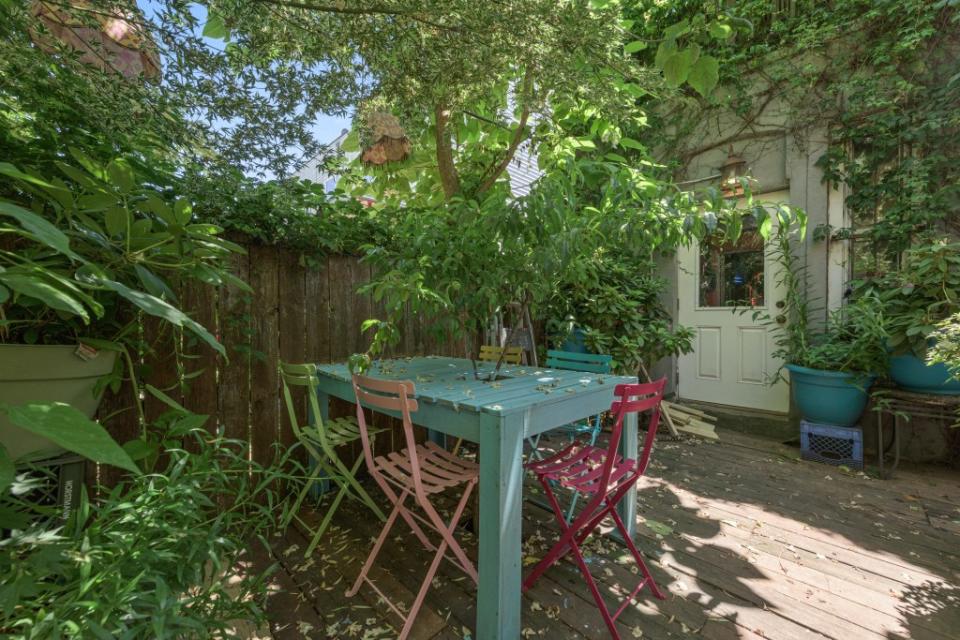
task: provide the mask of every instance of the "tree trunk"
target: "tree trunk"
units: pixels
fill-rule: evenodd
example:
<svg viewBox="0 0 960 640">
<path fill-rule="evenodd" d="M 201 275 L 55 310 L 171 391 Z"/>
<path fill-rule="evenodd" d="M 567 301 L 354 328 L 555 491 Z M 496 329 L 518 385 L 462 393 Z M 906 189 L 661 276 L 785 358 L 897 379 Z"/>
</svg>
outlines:
<svg viewBox="0 0 960 640">
<path fill-rule="evenodd" d="M 435 128 L 436 150 L 439 174 L 445 197 L 447 201 L 460 191 L 460 180 L 454 162 L 451 141 L 447 128 L 449 121 L 450 113 L 443 104 L 437 104 L 435 108 Z"/>
</svg>

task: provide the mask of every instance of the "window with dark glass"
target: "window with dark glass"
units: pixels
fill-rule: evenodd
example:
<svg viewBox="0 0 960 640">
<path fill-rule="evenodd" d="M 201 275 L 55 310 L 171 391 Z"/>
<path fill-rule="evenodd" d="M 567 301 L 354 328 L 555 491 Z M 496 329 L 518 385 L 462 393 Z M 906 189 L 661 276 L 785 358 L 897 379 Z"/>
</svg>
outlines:
<svg viewBox="0 0 960 640">
<path fill-rule="evenodd" d="M 764 305 L 765 278 L 764 273 L 764 240 L 756 230 L 744 231 L 737 243 L 724 242 L 720 239 L 709 239 L 701 243 L 699 259 L 699 295 L 698 306 L 703 307 L 729 307 L 742 306 L 759 307 Z"/>
</svg>

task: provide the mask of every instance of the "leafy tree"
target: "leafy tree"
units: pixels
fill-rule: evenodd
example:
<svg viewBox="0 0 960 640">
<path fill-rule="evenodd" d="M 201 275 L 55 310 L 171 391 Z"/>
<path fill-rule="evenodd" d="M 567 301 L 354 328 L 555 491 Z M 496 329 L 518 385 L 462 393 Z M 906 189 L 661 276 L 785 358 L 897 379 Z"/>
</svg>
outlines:
<svg viewBox="0 0 960 640">
<path fill-rule="evenodd" d="M 227 50 L 240 59 L 258 60 L 258 64 L 301 65 L 322 82 L 331 77 L 356 77 L 355 89 L 364 100 L 358 116 L 375 109 L 397 113 L 414 144 L 413 156 L 400 167 L 377 174 L 372 187 L 359 183 L 380 198 L 395 197 L 409 203 L 414 195 L 431 204 L 457 197 L 482 199 L 496 184 L 524 143 L 537 149 L 545 138 L 555 136 L 554 119 L 577 113 L 582 128 L 599 135 L 610 145 L 621 143 L 620 123 L 638 118 L 634 102 L 660 83 L 659 74 L 637 63 L 623 47 L 629 35 L 622 20 L 621 3 L 598 0 L 557 3 L 552 0 L 519 0 L 479 4 L 465 0 L 398 0 L 386 3 L 364 2 L 348 6 L 334 3 L 265 0 L 255 3 L 219 0 L 208 2 L 211 18 L 207 30 L 229 39 Z M 565 145 L 573 152 L 588 144 L 564 129 Z"/>
</svg>

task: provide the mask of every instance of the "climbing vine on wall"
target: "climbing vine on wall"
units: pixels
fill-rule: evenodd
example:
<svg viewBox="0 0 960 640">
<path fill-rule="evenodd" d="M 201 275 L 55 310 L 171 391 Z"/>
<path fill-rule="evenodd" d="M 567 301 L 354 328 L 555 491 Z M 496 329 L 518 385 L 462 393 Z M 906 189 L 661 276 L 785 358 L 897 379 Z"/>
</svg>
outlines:
<svg viewBox="0 0 960 640">
<path fill-rule="evenodd" d="M 668 171 L 676 171 L 704 150 L 698 123 L 720 113 L 735 114 L 738 123 L 730 133 L 738 140 L 791 135 L 800 145 L 812 133 L 827 133 L 829 147 L 818 163 L 830 183 L 847 185 L 851 227 L 831 232 L 856 236 L 863 250 L 854 271 L 870 276 L 896 266 L 896 255 L 923 235 L 960 231 L 960 64 L 960 2 L 956 0 L 835 0 L 831 2 L 748 0 L 721 12 L 716 3 L 702 0 L 663 4 L 652 0 L 638 4 L 636 25 L 643 24 L 652 41 L 670 25 L 694 20 L 697 15 L 726 15 L 735 10 L 737 19 L 748 21 L 752 29 L 736 29 L 727 39 L 691 36 L 702 54 L 720 59 L 720 85 L 705 98 L 683 87 L 666 99 L 672 108 L 653 109 L 647 142 L 672 152 Z M 770 127 L 772 111 L 786 109 L 786 125 Z M 655 56 L 654 47 L 637 52 L 637 56 Z M 663 131 L 674 132 L 667 140 Z"/>
</svg>

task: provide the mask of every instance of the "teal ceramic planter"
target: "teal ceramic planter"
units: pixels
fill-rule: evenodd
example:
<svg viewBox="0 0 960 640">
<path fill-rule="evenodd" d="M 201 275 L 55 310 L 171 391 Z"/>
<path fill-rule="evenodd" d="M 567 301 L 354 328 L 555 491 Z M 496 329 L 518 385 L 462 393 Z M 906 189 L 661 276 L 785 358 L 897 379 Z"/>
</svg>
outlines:
<svg viewBox="0 0 960 640">
<path fill-rule="evenodd" d="M 578 353 L 590 353 L 585 341 L 586 335 L 584 331 L 578 327 L 573 329 L 570 335 L 560 348 L 563 351 Z"/>
<path fill-rule="evenodd" d="M 891 355 L 889 375 L 898 386 L 906 390 L 921 393 L 941 395 L 960 395 L 960 381 L 952 378 L 946 365 L 939 363 L 932 365 L 928 365 L 922 360 L 911 353 L 900 355 Z"/>
<path fill-rule="evenodd" d="M 866 407 L 869 389 L 875 379 L 873 375 L 818 370 L 789 364 L 785 366 L 790 373 L 790 377 L 794 400 L 803 418 L 809 422 L 846 427 L 855 425 Z"/>
</svg>

